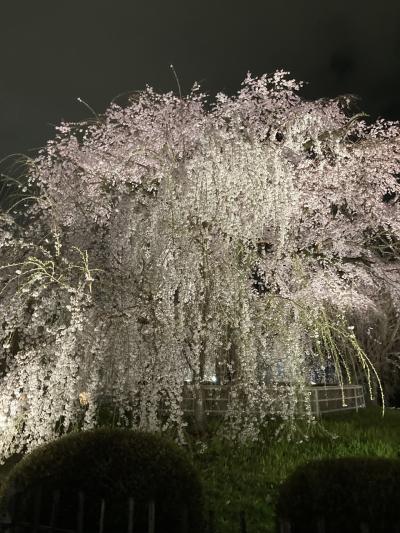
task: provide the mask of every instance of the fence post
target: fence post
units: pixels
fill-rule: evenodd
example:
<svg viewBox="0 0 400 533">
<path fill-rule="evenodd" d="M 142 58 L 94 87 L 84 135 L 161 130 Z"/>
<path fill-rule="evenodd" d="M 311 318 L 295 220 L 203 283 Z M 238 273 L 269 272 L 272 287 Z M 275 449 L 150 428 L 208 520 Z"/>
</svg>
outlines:
<svg viewBox="0 0 400 533">
<path fill-rule="evenodd" d="M 291 533 L 291 526 L 290 522 L 286 521 L 281 521 L 280 524 L 280 533 Z"/>
<path fill-rule="evenodd" d="M 15 492 L 12 498 L 11 499 L 11 504 L 8 510 L 9 511 L 8 515 L 10 518 L 10 523 L 12 530 L 13 532 L 16 520 L 18 516 L 18 512 L 20 511 L 20 502 L 21 496 L 19 492 Z"/>
<path fill-rule="evenodd" d="M 247 529 L 245 511 L 242 511 L 244 510 L 240 511 L 240 533 L 247 533 Z"/>
<path fill-rule="evenodd" d="M 32 533 L 37 533 L 39 527 L 41 508 L 42 491 L 42 487 L 40 486 L 35 490 L 34 499 L 34 511 L 33 528 Z"/>
<path fill-rule="evenodd" d="M 183 505 L 182 507 L 181 520 L 181 533 L 189 533 L 188 528 L 188 510 L 187 505 Z"/>
<path fill-rule="evenodd" d="M 150 501 L 149 503 L 148 514 L 148 533 L 154 533 L 155 529 L 155 505 L 154 501 Z"/>
<path fill-rule="evenodd" d="M 53 490 L 52 504 L 50 520 L 50 533 L 53 533 L 53 528 L 54 530 L 57 515 L 60 496 L 60 492 L 59 490 L 55 490 L 54 492 Z"/>
<path fill-rule="evenodd" d="M 325 533 L 326 529 L 325 526 L 325 522 L 324 518 L 319 518 L 317 522 L 317 532 L 320 533 Z"/>
<path fill-rule="evenodd" d="M 134 500 L 131 496 L 128 501 L 128 528 L 127 533 L 133 533 L 133 528 L 134 508 Z"/>
<path fill-rule="evenodd" d="M 208 529 L 208 533 L 214 533 L 215 530 L 214 511 L 210 510 L 209 512 Z"/>
<path fill-rule="evenodd" d="M 79 491 L 78 496 L 78 504 L 77 525 L 77 533 L 83 533 L 84 513 L 84 493 L 83 491 Z"/>
<path fill-rule="evenodd" d="M 320 415 L 319 397 L 318 390 L 317 388 L 314 389 L 315 395 L 316 412 L 315 413 L 318 418 Z"/>
<path fill-rule="evenodd" d="M 103 533 L 104 528 L 104 524 L 105 506 L 105 501 L 103 497 L 101 500 L 100 514 L 99 525 L 99 533 Z"/>
</svg>

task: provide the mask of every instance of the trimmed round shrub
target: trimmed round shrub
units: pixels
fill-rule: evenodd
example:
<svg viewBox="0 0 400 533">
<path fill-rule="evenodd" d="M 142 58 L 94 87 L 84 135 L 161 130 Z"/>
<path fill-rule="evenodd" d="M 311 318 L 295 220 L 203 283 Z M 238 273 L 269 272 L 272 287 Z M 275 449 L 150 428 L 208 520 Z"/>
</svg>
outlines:
<svg viewBox="0 0 400 533">
<path fill-rule="evenodd" d="M 53 491 L 60 490 L 59 505 L 56 524 L 60 527 L 77 529 L 78 500 L 80 491 L 84 493 L 84 532 L 98 531 L 101 503 L 101 498 L 105 500 L 105 531 L 126 532 L 128 525 L 128 499 L 134 497 L 134 533 L 147 531 L 149 501 L 155 501 L 155 531 L 161 533 L 178 533 L 187 529 L 192 533 L 201 532 L 204 524 L 202 487 L 197 473 L 184 451 L 161 436 L 121 429 L 103 429 L 69 434 L 51 443 L 39 447 L 24 458 L 13 468 L 2 489 L 1 500 L 3 509 L 18 504 L 18 520 L 32 520 L 37 493 L 41 491 L 42 506 L 40 520 L 44 524 L 49 523 Z"/>
<path fill-rule="evenodd" d="M 361 524 L 367 524 L 371 533 L 388 533 L 396 530 L 400 525 L 400 461 L 395 459 L 375 458 L 339 458 L 313 461 L 298 468 L 281 486 L 276 508 L 277 520 L 277 532 L 281 522 L 290 522 L 292 533 L 317 533 L 319 521 L 324 520 L 326 533 L 353 533 L 361 530 Z"/>
</svg>

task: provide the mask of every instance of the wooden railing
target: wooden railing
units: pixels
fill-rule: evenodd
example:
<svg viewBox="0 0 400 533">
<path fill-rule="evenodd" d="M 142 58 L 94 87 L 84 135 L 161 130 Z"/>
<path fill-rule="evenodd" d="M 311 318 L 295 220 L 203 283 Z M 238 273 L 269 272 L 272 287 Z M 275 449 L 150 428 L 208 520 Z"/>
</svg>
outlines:
<svg viewBox="0 0 400 533">
<path fill-rule="evenodd" d="M 336 385 L 321 386 L 311 386 L 306 390 L 310 393 L 311 411 L 315 416 L 319 416 L 324 413 L 351 410 L 357 410 L 365 407 L 365 399 L 362 385 L 343 385 L 343 387 Z M 208 384 L 201 384 L 201 393 L 202 409 L 205 414 L 212 415 L 222 415 L 226 413 L 230 400 L 230 398 L 233 387 L 228 385 Z M 196 404 L 199 400 L 195 395 L 194 388 L 190 386 L 186 386 L 184 390 L 183 399 L 183 409 L 186 414 L 194 414 L 196 411 Z M 279 394 L 271 389 L 272 394 Z"/>
<path fill-rule="evenodd" d="M 110 512 L 109 500 L 103 499 L 94 502 L 90 495 L 80 491 L 73 495 L 77 505 L 72 511 L 69 529 L 59 518 L 65 504 L 61 490 L 55 490 L 48 494 L 38 487 L 33 491 L 28 492 L 33 502 L 28 521 L 26 517 L 26 508 L 21 518 L 21 512 L 24 508 L 24 500 L 28 493 L 19 493 L 12 501 L 12 505 L 7 511 L 7 516 L 0 516 L 0 533 L 85 533 L 89 531 L 93 533 L 155 533 L 170 530 L 157 513 L 157 504 L 153 501 L 137 503 L 132 497 L 126 498 L 125 526 L 117 529 L 108 522 L 109 528 L 106 524 L 106 517 L 111 518 L 111 523 L 114 523 L 113 516 Z M 191 520 L 200 520 L 205 533 L 218 533 L 217 518 L 215 511 L 209 509 L 205 517 L 192 516 Z M 177 510 L 178 516 L 174 517 L 177 523 L 174 533 L 191 533 L 188 517 L 188 510 L 186 505 Z M 247 516 L 245 510 L 237 510 L 237 526 L 234 530 L 238 533 L 248 533 Z M 99 511 L 95 523 L 87 520 L 87 509 L 94 504 Z M 138 525 L 136 517 L 138 508 L 145 512 L 147 516 Z M 70 495 L 69 493 L 67 504 L 70 510 Z"/>
<path fill-rule="evenodd" d="M 63 505 L 63 500 L 60 496 L 60 490 L 55 490 L 49 495 L 43 494 L 40 487 L 34 491 L 32 498 L 33 502 L 29 519 L 26 518 L 26 508 L 21 517 L 24 506 L 24 494 L 15 495 L 9 508 L 4 516 L 0 518 L 0 532 L 9 533 L 82 533 L 89 530 L 98 533 L 105 533 L 110 530 L 105 528 L 108 510 L 107 501 L 103 498 L 97 502 L 99 511 L 96 525 L 84 523 L 88 508 L 88 504 L 85 492 L 79 491 L 76 495 L 76 501 L 75 516 L 71 516 L 71 525 L 74 521 L 75 526 L 66 528 L 64 524 L 60 524 L 59 515 Z M 135 499 L 129 496 L 126 500 L 126 516 L 124 529 L 119 529 L 119 533 L 135 533 L 139 531 L 135 526 Z M 155 533 L 156 507 L 154 501 L 150 501 L 146 504 L 147 510 L 147 524 L 144 531 L 142 527 L 139 533 Z M 189 533 L 186 518 L 186 508 L 181 508 L 182 516 L 180 533 Z M 50 497 L 50 506 L 45 504 L 45 497 Z"/>
<path fill-rule="evenodd" d="M 316 416 L 325 413 L 349 410 L 353 410 L 357 411 L 361 408 L 365 408 L 365 400 L 363 388 L 361 385 L 343 385 L 342 387 L 329 385 L 330 386 L 315 386 L 310 388 L 311 394 L 311 403 L 312 411 Z"/>
</svg>

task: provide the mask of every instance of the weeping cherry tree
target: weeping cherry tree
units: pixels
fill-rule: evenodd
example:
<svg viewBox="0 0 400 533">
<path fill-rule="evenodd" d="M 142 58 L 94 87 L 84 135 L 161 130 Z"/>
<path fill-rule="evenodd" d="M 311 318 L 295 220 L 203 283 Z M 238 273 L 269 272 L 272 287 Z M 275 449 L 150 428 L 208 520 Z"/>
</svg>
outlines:
<svg viewBox="0 0 400 533">
<path fill-rule="evenodd" d="M 352 97 L 304 101 L 298 94 L 302 84 L 288 78 L 288 72 L 280 71 L 254 79 L 249 73 L 235 97 L 219 93 L 211 104 L 196 83 L 187 97 L 156 93 L 151 87 L 132 96 L 124 107 L 114 102 L 103 115 L 85 123 L 61 123 L 56 134 L 29 164 L 29 180 L 21 191 L 25 217 L 22 222 L 16 205 L 1 213 L 0 327 L 0 456 L 3 460 L 14 453 L 29 450 L 68 431 L 98 426 L 105 405 L 112 405 L 114 424 L 153 431 L 170 431 L 183 440 L 185 423 L 182 401 L 185 387 L 192 387 L 201 418 L 202 384 L 213 380 L 230 388 L 230 399 L 225 418 L 230 431 L 243 437 L 256 436 L 258 427 L 273 415 L 290 425 L 299 414 L 312 421 L 308 388 L 312 375 L 324 383 L 326 367 L 332 367 L 340 386 L 362 373 L 372 395 L 383 391 L 372 359 L 363 348 L 348 317 L 376 310 L 378 295 L 388 294 L 399 316 L 399 263 L 396 255 L 400 237 L 399 197 L 400 147 L 400 124 L 381 120 L 368 125 L 364 114 L 352 112 Z M 382 241 L 392 260 L 382 254 Z"/>
</svg>

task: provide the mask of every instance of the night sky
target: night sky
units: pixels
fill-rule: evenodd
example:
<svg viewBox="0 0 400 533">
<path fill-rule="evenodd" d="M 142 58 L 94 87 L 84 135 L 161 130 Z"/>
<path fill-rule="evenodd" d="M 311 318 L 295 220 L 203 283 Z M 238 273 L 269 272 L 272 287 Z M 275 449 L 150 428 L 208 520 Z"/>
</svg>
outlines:
<svg viewBox="0 0 400 533">
<path fill-rule="evenodd" d="M 50 138 L 54 136 L 54 128 L 61 120 L 74 121 L 88 118 L 91 112 L 76 98 L 81 97 L 98 113 L 102 113 L 113 99 L 122 93 L 143 89 L 147 83 L 160 92 L 177 91 L 177 85 L 169 64 L 174 64 L 184 95 L 197 80 L 204 90 L 213 96 L 217 92 L 236 93 L 248 70 L 255 76 L 281 68 L 289 70 L 295 79 L 310 82 L 301 93 L 307 98 L 327 97 L 350 93 L 361 96 L 360 108 L 374 117 L 400 120 L 400 0 L 283 0 L 272 2 L 268 0 L 246 1 L 209 0 L 87 1 L 2 0 L 0 4 L 1 17 L 0 50 L 1 65 L 0 88 L 0 158 L 17 151 L 31 155 Z"/>
</svg>

